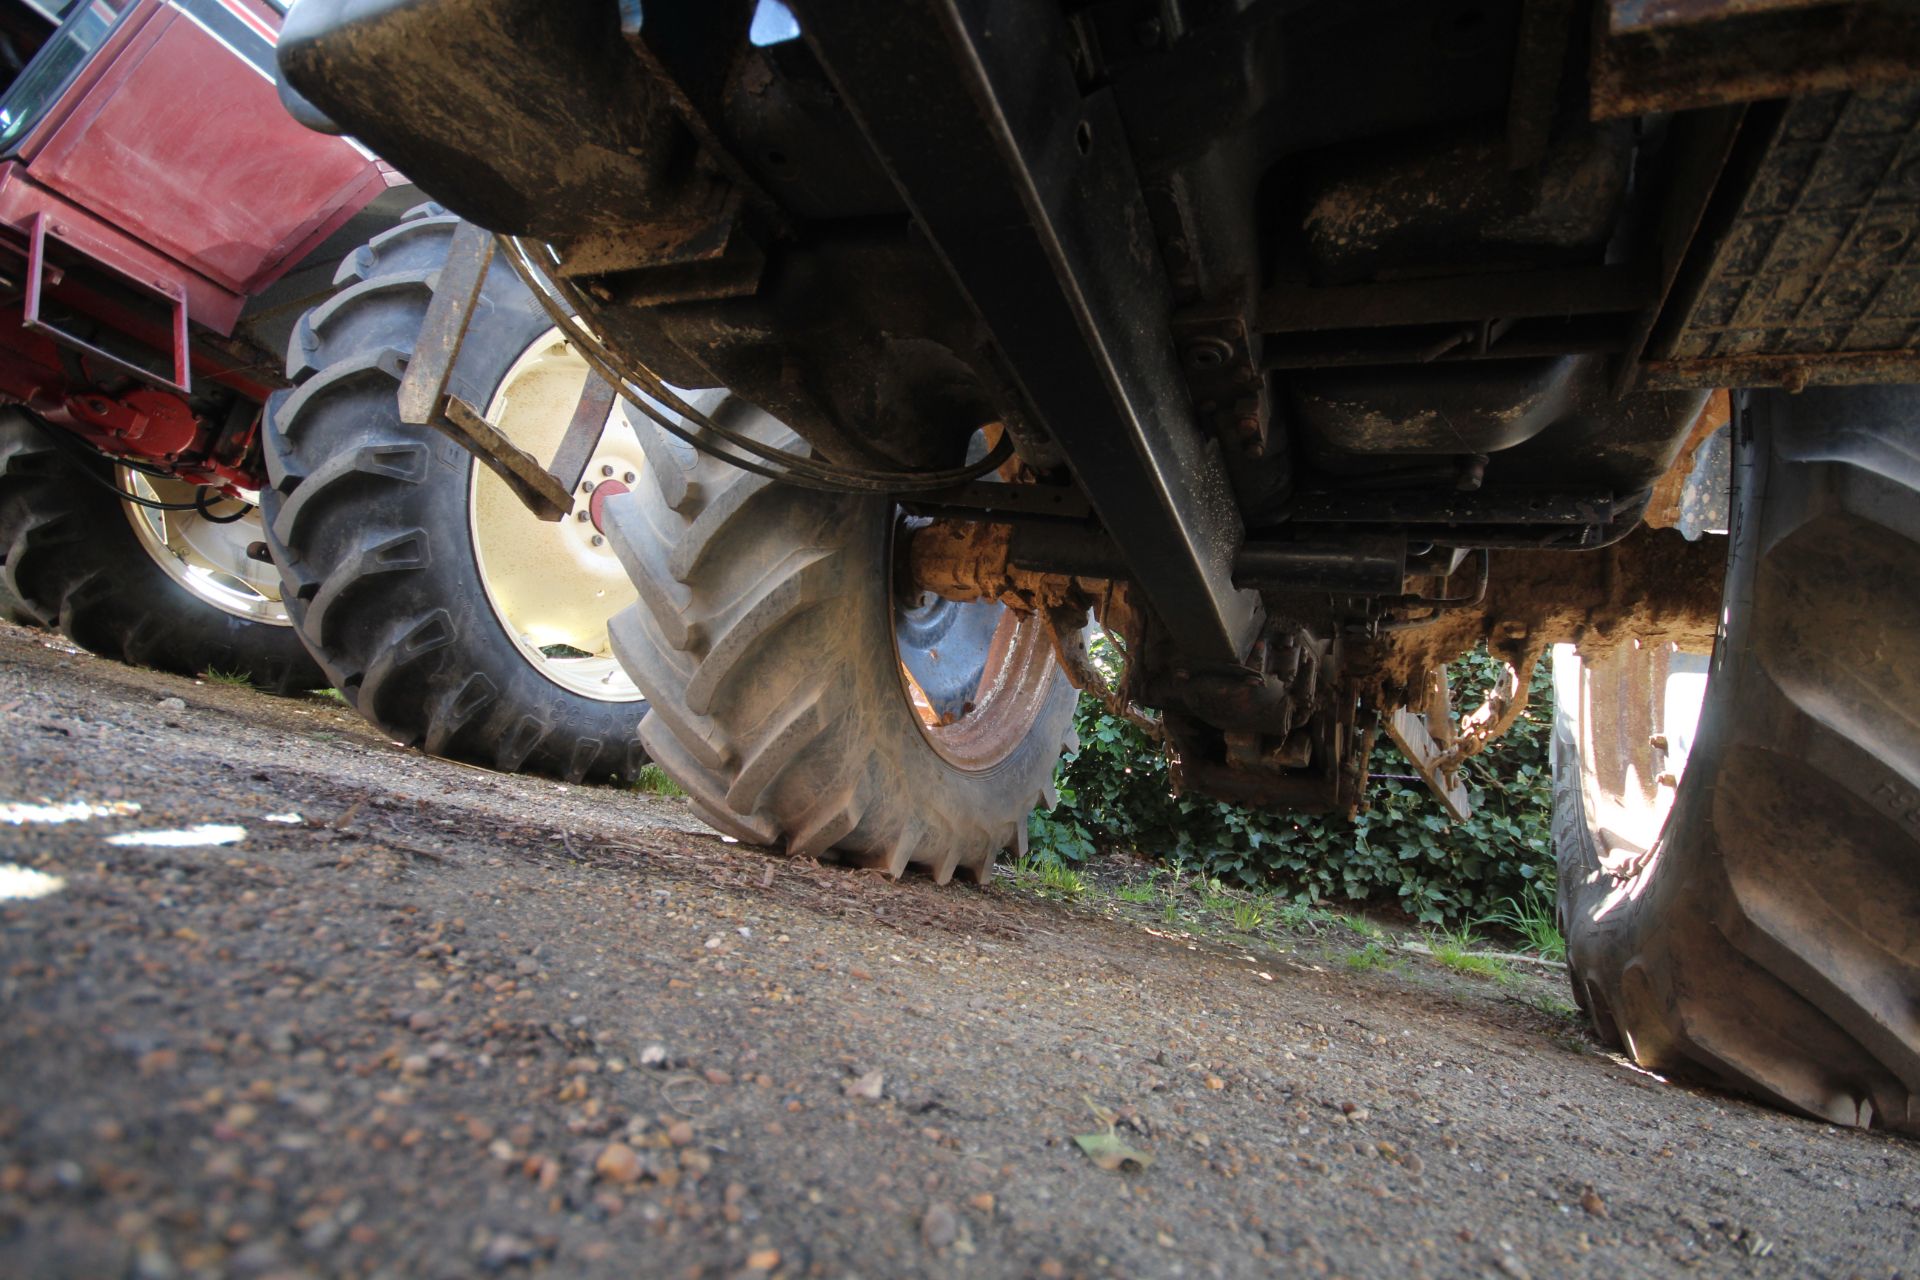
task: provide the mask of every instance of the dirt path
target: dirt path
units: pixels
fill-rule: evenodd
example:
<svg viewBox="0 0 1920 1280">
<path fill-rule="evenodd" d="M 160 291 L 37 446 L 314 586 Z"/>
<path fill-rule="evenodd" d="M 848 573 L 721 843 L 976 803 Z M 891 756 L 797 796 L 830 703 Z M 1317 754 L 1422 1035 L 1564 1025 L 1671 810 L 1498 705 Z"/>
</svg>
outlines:
<svg viewBox="0 0 1920 1280">
<path fill-rule="evenodd" d="M 1352 969 L 1336 936 L 1271 932 L 1255 947 L 1097 894 L 1065 906 L 1007 887 L 944 890 L 778 860 L 706 835 L 678 801 L 487 774 L 392 748 L 339 706 L 133 672 L 0 623 L 0 801 L 139 806 L 68 821 L 0 825 L 0 1037 L 0 1275 L 19 1277 L 631 1275 L 1436 1275 L 1920 1275 L 1920 1151 L 1896 1139 L 1835 1129 L 1657 1082 L 1586 1046 L 1548 979 L 1493 983 L 1406 958 L 1391 970 Z M 1073 1139 L 1102 1129 L 1091 1102 L 1152 1165 L 1131 1174 L 1098 1169 Z M 176 847 L 110 845 L 107 836 L 236 824 L 238 843 Z"/>
</svg>

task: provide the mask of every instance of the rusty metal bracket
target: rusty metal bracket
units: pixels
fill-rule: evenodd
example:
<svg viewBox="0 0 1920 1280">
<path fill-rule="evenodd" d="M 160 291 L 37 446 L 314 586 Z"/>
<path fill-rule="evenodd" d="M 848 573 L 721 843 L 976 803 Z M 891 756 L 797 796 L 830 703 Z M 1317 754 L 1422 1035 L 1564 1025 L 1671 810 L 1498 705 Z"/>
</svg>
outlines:
<svg viewBox="0 0 1920 1280">
<path fill-rule="evenodd" d="M 477 306 L 479 295 L 495 252 L 494 234 L 464 220 L 454 231 L 448 254 L 434 282 L 432 297 L 398 391 L 399 416 L 403 423 L 431 427 L 450 437 L 492 470 L 527 508 L 543 521 L 562 521 L 574 508 L 574 494 L 615 403 L 616 389 L 597 372 L 590 372 L 550 468 L 518 447 L 480 412 L 446 389 Z"/>
<path fill-rule="evenodd" d="M 614 409 L 616 389 L 596 371 L 590 370 L 575 410 L 547 471 L 560 487 L 561 491 L 570 495 L 578 489 L 592 454 Z"/>
<path fill-rule="evenodd" d="M 515 446 L 498 428 L 457 396 L 444 395 L 440 408 L 427 423 L 459 443 L 493 471 L 538 518 L 552 523 L 562 520 L 572 511 L 572 486 L 564 486 L 529 453 Z"/>
<path fill-rule="evenodd" d="M 457 356 L 473 316 L 478 296 L 494 253 L 495 237 L 484 229 L 464 221 L 455 228 L 447 256 L 436 278 L 429 306 L 397 395 L 401 422 L 413 425 L 435 425 Z"/>
<path fill-rule="evenodd" d="M 1450 691 L 1445 671 L 1437 668 L 1429 673 L 1424 715 L 1408 707 L 1397 708 L 1386 720 L 1385 729 L 1393 742 L 1455 821 L 1465 821 L 1472 813 L 1472 804 L 1460 772 L 1461 761 L 1450 759 L 1455 743 Z"/>
</svg>

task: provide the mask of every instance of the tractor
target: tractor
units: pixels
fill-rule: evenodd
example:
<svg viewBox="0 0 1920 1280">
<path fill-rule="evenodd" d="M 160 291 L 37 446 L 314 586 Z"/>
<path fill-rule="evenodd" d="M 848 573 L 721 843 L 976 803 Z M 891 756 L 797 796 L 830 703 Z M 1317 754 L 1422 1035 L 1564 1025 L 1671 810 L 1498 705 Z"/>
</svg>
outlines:
<svg viewBox="0 0 1920 1280">
<path fill-rule="evenodd" d="M 15 620 L 56 627 L 91 651 L 184 674 L 226 673 L 281 692 L 330 686 L 392 737 L 458 758 L 574 779 L 631 779 L 645 758 L 635 734 L 645 703 L 611 656 L 606 620 L 634 595 L 581 497 L 544 520 L 528 512 L 501 478 L 430 427 L 404 425 L 362 391 L 408 357 L 452 220 L 359 144 L 306 131 L 281 106 L 274 55 L 285 7 L 254 0 L 5 0 L 0 6 L 0 280 L 0 610 Z M 588 368 L 561 343 L 533 298 L 503 269 L 489 317 L 471 335 L 459 385 L 533 439 L 565 427 Z M 608 409 L 580 463 L 627 474 L 640 457 L 627 417 Z M 283 431 L 268 407 L 287 403 L 300 421 Z"/>
<path fill-rule="evenodd" d="M 511 451 L 511 409 L 461 377 L 505 268 L 587 368 L 574 420 L 617 397 L 645 455 L 596 516 L 635 593 L 612 623 L 613 650 L 650 706 L 640 737 L 709 823 L 741 840 L 883 869 L 982 880 L 1048 799 L 1079 689 L 1152 728 L 1181 788 L 1250 804 L 1339 812 L 1364 803 L 1370 745 L 1390 733 L 1442 797 L 1461 805 L 1460 767 L 1519 713 L 1533 664 L 1553 646 L 1558 696 L 1555 846 L 1574 991 L 1601 1036 L 1650 1069 L 1712 1081 L 1836 1123 L 1920 1127 L 1920 397 L 1920 12 L 1894 0 L 631 0 L 303 0 L 289 16 L 278 63 L 306 121 L 358 138 L 458 216 L 410 362 L 379 394 L 520 476 L 529 511 L 575 478 L 568 432 L 546 459 Z M 1507 672 L 1480 707 L 1454 712 L 1445 664 L 1483 642 Z M 311 376 L 280 413 L 281 431 L 325 430 L 303 396 L 336 366 L 324 324 Z M 1723 534 L 1685 535 L 1721 486 L 1732 492 Z M 289 465 L 278 498 L 291 513 L 322 473 Z M 1090 619 L 1124 660 L 1114 676 L 1087 657 Z"/>
</svg>

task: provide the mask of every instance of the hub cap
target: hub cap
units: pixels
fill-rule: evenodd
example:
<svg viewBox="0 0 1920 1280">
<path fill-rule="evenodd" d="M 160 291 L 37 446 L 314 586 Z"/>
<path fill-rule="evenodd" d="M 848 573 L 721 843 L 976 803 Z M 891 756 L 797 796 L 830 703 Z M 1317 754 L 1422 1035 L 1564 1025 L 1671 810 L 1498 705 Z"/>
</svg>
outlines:
<svg viewBox="0 0 1920 1280">
<path fill-rule="evenodd" d="M 281 600 L 279 576 L 271 564 L 250 558 L 247 548 L 263 539 L 263 524 L 257 505 L 235 522 L 216 522 L 193 510 L 156 510 L 128 502 L 122 504 L 141 546 L 169 576 L 197 598 L 235 616 L 272 625 L 291 625 Z M 193 503 L 198 487 L 182 481 L 148 475 L 123 466 L 115 466 L 115 480 L 122 491 L 153 501 L 176 504 Z M 209 496 L 206 506 L 218 517 L 240 510 L 233 499 Z"/>
<path fill-rule="evenodd" d="M 575 495 L 576 507 L 559 523 L 538 520 L 494 473 L 476 461 L 472 464 L 470 518 L 477 565 L 490 605 L 527 660 L 549 680 L 573 693 L 600 701 L 635 702 L 642 696 L 613 655 L 606 626 L 610 617 L 637 599 L 628 577 L 598 527 L 594 491 L 603 485 L 633 488 L 644 469 L 644 454 L 622 403 L 617 400 Z M 589 367 L 554 329 L 533 344 L 510 369 L 486 415 L 510 440 L 545 463 L 555 455 L 584 387 Z"/>
</svg>

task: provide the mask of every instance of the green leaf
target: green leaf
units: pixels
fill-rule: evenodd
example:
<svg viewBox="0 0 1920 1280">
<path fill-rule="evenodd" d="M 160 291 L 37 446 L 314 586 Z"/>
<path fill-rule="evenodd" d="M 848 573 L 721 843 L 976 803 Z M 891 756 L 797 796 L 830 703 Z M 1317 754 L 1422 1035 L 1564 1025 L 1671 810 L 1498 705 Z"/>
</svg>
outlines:
<svg viewBox="0 0 1920 1280">
<path fill-rule="evenodd" d="M 1152 1157 L 1127 1145 L 1111 1130 L 1075 1136 L 1074 1141 L 1092 1162 L 1100 1169 L 1111 1172 L 1139 1172 L 1152 1164 Z"/>
</svg>

